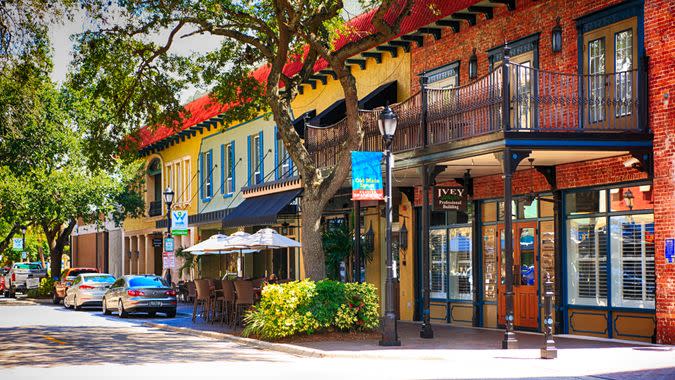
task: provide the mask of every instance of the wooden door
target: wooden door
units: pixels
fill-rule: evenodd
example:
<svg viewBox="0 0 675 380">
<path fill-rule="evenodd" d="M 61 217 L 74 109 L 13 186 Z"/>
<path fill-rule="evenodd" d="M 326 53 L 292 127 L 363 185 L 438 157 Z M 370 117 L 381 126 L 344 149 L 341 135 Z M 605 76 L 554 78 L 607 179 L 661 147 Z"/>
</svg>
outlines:
<svg viewBox="0 0 675 380">
<path fill-rule="evenodd" d="M 536 223 L 531 222 L 527 223 L 514 223 L 513 236 L 514 246 L 513 251 L 514 261 L 514 323 L 515 327 L 537 328 L 537 320 L 539 309 L 537 295 L 538 281 L 537 242 L 537 234 Z M 505 261 L 505 255 L 502 254 L 505 247 L 504 242 L 504 230 L 503 225 L 498 228 L 498 237 L 499 241 L 498 250 L 499 257 L 498 262 L 499 279 L 498 286 L 498 324 L 504 324 L 506 311 L 505 302 Z"/>
</svg>

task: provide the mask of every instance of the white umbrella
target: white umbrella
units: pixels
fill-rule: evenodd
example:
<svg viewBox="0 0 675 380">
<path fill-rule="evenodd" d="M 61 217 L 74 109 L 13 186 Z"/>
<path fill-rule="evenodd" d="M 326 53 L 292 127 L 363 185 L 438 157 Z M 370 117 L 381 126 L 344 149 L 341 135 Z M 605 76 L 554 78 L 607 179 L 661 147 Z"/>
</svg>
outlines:
<svg viewBox="0 0 675 380">
<path fill-rule="evenodd" d="M 288 238 L 269 228 L 264 228 L 246 238 L 246 242 L 249 249 L 271 249 L 294 248 L 302 247 L 300 243 L 292 239 Z"/>
<path fill-rule="evenodd" d="M 205 240 L 184 250 L 187 252 L 191 252 L 195 254 L 199 254 L 204 252 L 208 248 L 214 247 L 218 244 L 222 243 L 227 240 L 228 236 L 223 234 L 216 234 Z"/>
</svg>

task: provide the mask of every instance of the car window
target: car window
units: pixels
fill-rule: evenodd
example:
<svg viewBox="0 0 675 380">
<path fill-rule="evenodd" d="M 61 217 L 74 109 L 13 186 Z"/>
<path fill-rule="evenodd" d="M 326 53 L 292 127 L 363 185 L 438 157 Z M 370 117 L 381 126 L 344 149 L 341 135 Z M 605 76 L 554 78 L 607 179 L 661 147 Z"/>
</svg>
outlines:
<svg viewBox="0 0 675 380">
<path fill-rule="evenodd" d="M 19 264 L 15 264 L 15 268 L 20 269 L 39 270 L 41 270 L 42 269 L 41 265 L 37 264 L 27 263 L 23 263 Z"/>
<path fill-rule="evenodd" d="M 134 277 L 129 280 L 129 287 L 167 287 L 169 286 L 163 278 L 157 277 Z"/>
<path fill-rule="evenodd" d="M 124 284 L 124 279 L 119 279 L 113 283 L 112 287 L 122 287 Z"/>
<path fill-rule="evenodd" d="M 115 278 L 113 276 L 109 275 L 102 275 L 98 276 L 89 276 L 83 277 L 84 282 L 87 283 L 111 283 L 115 282 Z"/>
<path fill-rule="evenodd" d="M 70 276 L 77 276 L 81 274 L 90 273 L 97 273 L 97 270 L 93 269 L 74 269 L 67 275 Z"/>
</svg>

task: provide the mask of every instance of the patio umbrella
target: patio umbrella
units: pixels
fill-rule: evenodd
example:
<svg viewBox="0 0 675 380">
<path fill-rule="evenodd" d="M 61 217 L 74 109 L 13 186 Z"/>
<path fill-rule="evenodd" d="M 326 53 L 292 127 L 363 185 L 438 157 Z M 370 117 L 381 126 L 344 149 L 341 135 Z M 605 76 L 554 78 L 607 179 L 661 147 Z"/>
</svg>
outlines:
<svg viewBox="0 0 675 380">
<path fill-rule="evenodd" d="M 190 247 L 184 250 L 187 252 L 190 252 L 196 255 L 201 254 L 207 249 L 217 246 L 219 244 L 221 244 L 227 240 L 228 236 L 223 234 L 216 234 L 201 242 Z"/>
<path fill-rule="evenodd" d="M 269 249 L 297 248 L 301 247 L 301 243 L 286 237 L 280 234 L 274 230 L 269 228 L 263 228 L 245 239 L 249 249 L 260 249 L 258 250 Z"/>
</svg>

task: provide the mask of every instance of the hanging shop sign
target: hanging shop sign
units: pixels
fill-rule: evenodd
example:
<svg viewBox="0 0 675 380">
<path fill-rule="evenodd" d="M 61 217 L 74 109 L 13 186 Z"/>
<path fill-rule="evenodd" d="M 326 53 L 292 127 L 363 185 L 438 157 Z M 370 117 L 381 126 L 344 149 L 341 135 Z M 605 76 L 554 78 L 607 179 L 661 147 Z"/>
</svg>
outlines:
<svg viewBox="0 0 675 380">
<path fill-rule="evenodd" d="M 23 249 L 23 239 L 21 238 L 13 238 L 13 250 L 16 251 L 22 251 Z"/>
<path fill-rule="evenodd" d="M 174 250 L 174 240 L 172 237 L 168 237 L 164 239 L 164 251 L 167 252 L 173 252 Z"/>
<path fill-rule="evenodd" d="M 160 237 L 158 238 L 153 238 L 152 241 L 153 247 L 162 247 L 162 238 Z"/>
<path fill-rule="evenodd" d="M 171 231 L 172 235 L 176 235 L 179 236 L 184 235 L 188 235 L 188 212 L 185 210 L 173 210 L 171 218 Z"/>
<path fill-rule="evenodd" d="M 467 202 L 466 189 L 462 187 L 434 186 L 433 191 L 433 207 L 434 211 L 456 211 L 467 212 Z"/>
<path fill-rule="evenodd" d="M 665 258 L 668 263 L 675 263 L 675 239 L 671 238 L 667 239 L 665 239 L 665 247 L 664 252 Z"/>
<path fill-rule="evenodd" d="M 163 268 L 164 270 L 169 269 L 174 269 L 175 267 L 175 256 L 174 252 L 163 252 L 162 256 L 163 262 Z"/>
<path fill-rule="evenodd" d="M 383 155 L 383 152 L 368 152 L 352 151 L 352 200 L 384 200 L 384 195 L 381 164 Z"/>
</svg>

